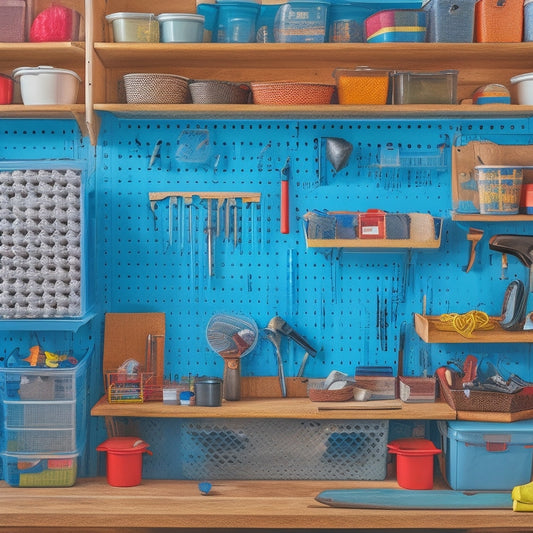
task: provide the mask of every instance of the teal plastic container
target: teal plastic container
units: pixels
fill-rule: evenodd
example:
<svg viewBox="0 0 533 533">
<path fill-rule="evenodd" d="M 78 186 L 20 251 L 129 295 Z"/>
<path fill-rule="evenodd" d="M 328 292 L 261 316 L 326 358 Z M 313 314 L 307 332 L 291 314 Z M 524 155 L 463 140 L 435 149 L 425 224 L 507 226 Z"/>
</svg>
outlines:
<svg viewBox="0 0 533 533">
<path fill-rule="evenodd" d="M 193 42 L 203 42 L 205 16 L 199 14 L 181 13 L 163 13 L 157 16 L 160 30 L 160 41 L 164 43 L 180 42 L 184 43 Z"/>
<path fill-rule="evenodd" d="M 236 2 L 234 3 L 225 3 L 217 4 L 218 16 L 216 41 L 227 43 L 239 43 L 256 42 L 256 25 L 260 10 L 260 6 L 258 4 L 242 2 Z"/>
<path fill-rule="evenodd" d="M 364 22 L 366 18 L 372 14 L 372 9 L 354 4 L 349 3 L 347 4 L 332 4 L 329 9 L 328 42 L 365 42 Z"/>
<path fill-rule="evenodd" d="M 533 462 L 533 419 L 509 423 L 475 422 L 461 421 L 437 422 L 442 441 L 442 448 L 445 466 L 441 465 L 442 472 L 451 488 L 455 490 L 512 490 L 515 486 L 530 482 Z"/>
<path fill-rule="evenodd" d="M 274 37 L 276 42 L 283 43 L 296 43 L 303 42 L 320 43 L 326 41 L 326 27 L 327 29 L 329 3 L 320 1 L 294 1 L 281 5 L 276 14 L 274 26 Z"/>
</svg>

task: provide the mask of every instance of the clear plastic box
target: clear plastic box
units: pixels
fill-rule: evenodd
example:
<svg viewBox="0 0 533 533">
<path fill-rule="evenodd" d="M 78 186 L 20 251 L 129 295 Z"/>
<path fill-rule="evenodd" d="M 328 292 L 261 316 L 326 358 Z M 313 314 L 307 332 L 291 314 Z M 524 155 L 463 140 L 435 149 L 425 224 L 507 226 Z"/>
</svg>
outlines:
<svg viewBox="0 0 533 533">
<path fill-rule="evenodd" d="M 116 12 L 106 16 L 106 21 L 112 26 L 113 42 L 159 42 L 159 22 L 153 13 Z"/>
<path fill-rule="evenodd" d="M 325 42 L 326 38 L 326 31 L 328 16 L 329 3 L 317 1 L 302 2 L 298 1 L 296 2 L 288 2 L 280 6 L 276 14 L 274 25 L 274 37 L 276 42 L 311 42 L 316 43 Z"/>
<path fill-rule="evenodd" d="M 437 72 L 396 72 L 392 74 L 393 84 L 393 104 L 457 104 L 457 77 L 458 73 L 455 69 Z"/>
</svg>

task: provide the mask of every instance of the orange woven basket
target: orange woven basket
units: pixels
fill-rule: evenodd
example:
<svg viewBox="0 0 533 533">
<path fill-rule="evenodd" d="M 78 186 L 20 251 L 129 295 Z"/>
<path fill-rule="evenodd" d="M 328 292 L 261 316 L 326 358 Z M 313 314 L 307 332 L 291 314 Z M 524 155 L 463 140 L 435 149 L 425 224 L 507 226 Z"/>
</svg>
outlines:
<svg viewBox="0 0 533 533">
<path fill-rule="evenodd" d="M 354 398 L 354 385 L 349 385 L 339 389 L 333 389 L 335 390 L 328 389 L 310 388 L 308 395 L 310 400 L 316 402 L 335 402 L 353 400 Z"/>
<path fill-rule="evenodd" d="M 330 104 L 335 89 L 334 85 L 305 82 L 275 81 L 273 82 L 253 82 L 250 84 L 252 89 L 254 104 L 267 105 L 317 105 Z"/>
<path fill-rule="evenodd" d="M 479 0 L 475 6 L 475 42 L 521 42 L 523 33 L 523 0 Z"/>
</svg>

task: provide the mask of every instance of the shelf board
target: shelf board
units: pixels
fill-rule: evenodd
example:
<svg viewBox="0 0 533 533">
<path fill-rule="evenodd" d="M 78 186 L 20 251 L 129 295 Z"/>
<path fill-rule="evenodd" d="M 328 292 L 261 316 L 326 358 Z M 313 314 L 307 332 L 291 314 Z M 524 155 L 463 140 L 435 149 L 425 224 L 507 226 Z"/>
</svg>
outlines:
<svg viewBox="0 0 533 533">
<path fill-rule="evenodd" d="M 22 43 L 0 43 L 0 65 L 3 67 L 15 68 L 23 66 L 52 65 L 55 67 L 71 68 L 76 66 L 82 69 L 85 67 L 85 42 L 62 42 L 36 43 L 24 42 Z"/>
<path fill-rule="evenodd" d="M 428 241 L 416 241 L 408 239 L 307 239 L 307 244 L 308 248 L 347 248 L 364 250 L 365 249 L 370 249 L 374 250 L 379 249 L 387 250 L 400 249 L 438 249 L 440 246 L 440 240 Z"/>
<path fill-rule="evenodd" d="M 155 68 L 172 66 L 177 69 L 185 66 L 206 69 L 218 69 L 223 65 L 230 64 L 237 68 L 265 70 L 274 69 L 282 73 L 283 69 L 298 70 L 297 64 L 311 68 L 331 68 L 332 60 L 339 66 L 353 68 L 355 64 L 370 64 L 375 68 L 396 68 L 400 63 L 403 69 L 434 70 L 436 64 L 446 64 L 453 68 L 459 69 L 474 65 L 479 69 L 493 69 L 495 64 L 503 61 L 506 68 L 523 69 L 523 65 L 530 62 L 533 47 L 531 43 L 438 43 L 231 43 L 118 43 L 96 42 L 93 47 L 105 67 L 121 69 L 139 68 L 140 63 Z"/>
<path fill-rule="evenodd" d="M 259 398 L 228 402 L 224 400 L 221 407 L 202 407 L 194 406 L 170 405 L 159 402 L 129 403 L 109 403 L 104 395 L 95 405 L 90 412 L 94 416 L 119 417 L 189 418 L 227 418 L 324 419 L 381 419 L 452 420 L 456 419 L 456 413 L 447 403 L 439 401 L 432 403 L 401 403 L 401 408 L 392 409 L 388 408 L 378 409 L 379 401 L 368 401 L 366 406 L 362 406 L 363 402 L 345 402 L 337 409 L 322 410 L 318 408 L 328 402 L 313 402 L 307 398 Z M 358 404 L 356 409 L 349 409 L 349 403 Z M 377 408 L 372 408 L 373 403 Z"/>
<path fill-rule="evenodd" d="M 74 318 L 24 319 L 0 319 L 0 331 L 67 331 L 76 332 L 81 327 L 87 323 L 96 316 L 96 313 L 90 312 L 78 318 Z"/>
<path fill-rule="evenodd" d="M 93 107 L 97 112 L 108 112 L 120 118 L 127 119 L 163 119 L 178 118 L 186 116 L 196 116 L 214 119 L 228 117 L 236 117 L 259 118 L 268 117 L 289 119 L 294 118 L 339 118 L 350 119 L 368 117 L 374 118 L 397 117 L 407 118 L 412 117 L 464 117 L 471 116 L 479 118 L 501 116 L 519 116 L 528 117 L 533 115 L 533 106 L 505 105 L 500 104 L 488 105 L 434 105 L 428 104 L 406 105 L 342 105 L 338 104 L 320 105 L 289 105 L 271 106 L 250 104 L 134 104 L 95 103 Z"/>
<path fill-rule="evenodd" d="M 439 316 L 432 316 L 415 313 L 414 318 L 416 332 L 423 341 L 427 343 L 529 343 L 533 342 L 533 330 L 523 331 L 508 331 L 503 329 L 498 323 L 498 317 L 490 317 L 495 323 L 495 328 L 492 330 L 480 331 L 474 331 L 471 338 L 467 338 L 454 331 L 441 331 L 436 328 L 436 324 L 439 320 Z"/>
<path fill-rule="evenodd" d="M 522 214 L 514 215 L 492 215 L 470 214 L 464 214 L 460 213 L 452 212 L 451 220 L 458 221 L 487 222 L 533 222 L 533 215 Z"/>
<path fill-rule="evenodd" d="M 85 113 L 85 104 L 61 105 L 34 105 L 12 104 L 10 105 L 0 105 L 0 118 L 7 119 L 60 119 L 75 120 L 83 136 L 88 135 Z"/>
</svg>

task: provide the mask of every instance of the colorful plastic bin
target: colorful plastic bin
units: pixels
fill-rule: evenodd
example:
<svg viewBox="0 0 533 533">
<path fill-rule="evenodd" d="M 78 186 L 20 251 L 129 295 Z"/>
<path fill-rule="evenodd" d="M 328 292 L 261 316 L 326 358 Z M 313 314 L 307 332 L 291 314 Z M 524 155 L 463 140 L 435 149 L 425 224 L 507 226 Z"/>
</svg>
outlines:
<svg viewBox="0 0 533 533">
<path fill-rule="evenodd" d="M 430 440 L 422 438 L 405 438 L 393 441 L 388 444 L 389 453 L 396 454 L 396 469 L 397 481 L 401 488 L 416 490 L 431 490 L 433 486 L 434 462 L 434 456 L 442 452 Z"/>
<path fill-rule="evenodd" d="M 424 9 L 427 13 L 427 27 L 426 40 L 430 42 L 445 42 L 468 43 L 473 42 L 474 32 L 474 13 L 477 0 L 430 0 L 424 5 Z"/>
<path fill-rule="evenodd" d="M 423 10 L 398 9 L 396 10 L 386 10 L 380 11 L 370 16 L 365 19 L 365 34 L 367 42 L 424 42 L 426 39 L 426 29 L 427 13 Z"/>
<path fill-rule="evenodd" d="M 533 420 L 525 420 L 509 423 L 456 421 L 437 421 L 442 443 L 441 471 L 450 487 L 455 490 L 487 490 L 509 491 L 517 485 L 528 483 L 531 479 L 533 460 Z"/>
<path fill-rule="evenodd" d="M 227 43 L 247 43 L 256 41 L 256 26 L 260 8 L 259 4 L 244 2 L 229 2 L 215 5 L 218 9 L 217 20 L 217 26 L 216 41 Z"/>
<path fill-rule="evenodd" d="M 515 166 L 500 166 L 480 165 L 475 167 L 475 174 L 478 186 L 480 211 L 481 214 L 492 214 L 501 215 L 518 214 L 521 194 L 521 188 L 523 180 L 523 169 Z"/>
<path fill-rule="evenodd" d="M 480 0 L 476 3 L 475 10 L 475 42 L 522 42 L 524 11 L 523 0 Z"/>
<path fill-rule="evenodd" d="M 339 104 L 351 104 L 360 105 L 364 104 L 373 105 L 383 105 L 388 103 L 389 97 L 389 87 L 390 73 L 388 70 L 376 69 L 372 69 L 368 67 L 357 67 L 353 69 L 340 68 L 333 72 L 336 82 Z"/>
</svg>

